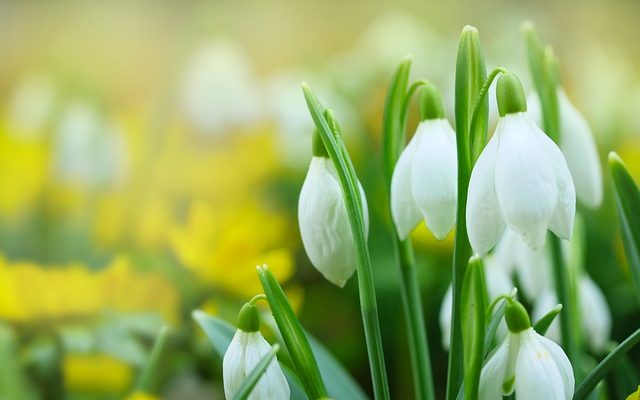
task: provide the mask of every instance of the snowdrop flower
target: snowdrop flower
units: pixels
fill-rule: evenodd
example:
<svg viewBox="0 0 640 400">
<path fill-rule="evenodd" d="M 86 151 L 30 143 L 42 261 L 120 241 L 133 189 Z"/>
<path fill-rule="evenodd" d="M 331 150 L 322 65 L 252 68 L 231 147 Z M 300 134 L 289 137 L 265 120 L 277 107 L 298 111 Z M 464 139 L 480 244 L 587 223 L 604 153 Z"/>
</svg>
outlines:
<svg viewBox="0 0 640 400">
<path fill-rule="evenodd" d="M 242 307 L 239 315 L 238 328 L 223 358 L 223 378 L 225 395 L 227 399 L 233 398 L 247 377 L 260 361 L 264 357 L 270 352 L 271 347 L 259 332 L 260 322 L 259 312 L 254 304 L 248 303 Z M 276 359 L 274 359 L 264 373 L 249 396 L 249 400 L 277 400 L 290 398 L 290 390 L 285 377 Z"/>
<path fill-rule="evenodd" d="M 391 209 L 393 218 L 399 237 L 405 240 L 423 217 L 427 226 L 437 239 L 444 239 L 454 226 L 456 217 L 457 191 L 457 164 L 455 132 L 445 117 L 442 99 L 438 91 L 430 84 L 422 89 L 422 107 L 425 118 L 419 125 L 415 134 L 401 155 L 394 170 L 391 185 Z"/>
<path fill-rule="evenodd" d="M 509 300 L 505 309 L 505 318 L 509 331 L 504 340 L 489 357 L 482 370 L 480 379 L 479 400 L 501 400 L 504 395 L 510 395 L 515 391 L 516 397 L 520 400 L 536 400 L 540 399 L 557 400 L 569 400 L 573 396 L 575 381 L 571 364 L 560 346 L 535 332 L 531 326 L 530 320 L 524 307 L 518 302 L 514 300 Z"/>
<path fill-rule="evenodd" d="M 495 248 L 491 256 L 494 263 L 498 264 L 500 269 L 510 275 L 515 272 L 519 278 L 518 281 L 525 297 L 530 300 L 536 299 L 540 294 L 552 287 L 551 273 L 552 269 L 550 254 L 546 245 L 536 250 L 531 249 L 522 239 L 519 235 L 507 228 Z"/>
<path fill-rule="evenodd" d="M 590 349 L 597 354 L 602 354 L 606 352 L 608 342 L 610 338 L 611 330 L 612 318 L 604 295 L 600 289 L 590 277 L 583 275 L 578 279 L 578 297 L 583 331 L 586 332 L 584 336 Z M 554 291 L 548 290 L 536 297 L 534 304 L 532 314 L 535 319 L 539 319 L 552 309 L 558 302 Z M 555 320 L 544 335 L 555 341 L 559 341 L 561 336 L 560 333 L 559 322 Z"/>
<path fill-rule="evenodd" d="M 189 122 L 203 135 L 213 135 L 222 134 L 232 128 L 250 124 L 260 118 L 263 105 L 260 93 L 256 90 L 258 84 L 250 61 L 240 47 L 233 42 L 219 39 L 198 50 L 187 64 L 184 74 L 181 95 L 181 100 L 183 111 Z"/>
<path fill-rule="evenodd" d="M 515 232 L 534 250 L 540 248 L 544 243 L 547 229 L 567 241 L 571 236 L 575 213 L 575 188 L 564 157 L 558 147 L 536 126 L 527 113 L 526 101 L 521 84 L 517 76 L 511 73 L 505 73 L 500 78 L 497 88 L 497 95 L 500 117 L 494 134 L 480 156 L 471 174 L 466 214 L 469 239 L 475 252 L 482 255 L 492 249 L 507 226 Z"/>
<path fill-rule="evenodd" d="M 309 169 L 301 190 L 298 205 L 298 219 L 303 245 L 312 264 L 325 278 L 339 287 L 343 287 L 356 269 L 356 249 L 339 180 L 333 163 L 327 156 L 319 136 L 315 132 L 314 137 L 314 152 Z M 364 214 L 365 234 L 368 234 L 368 210 L 365 194 L 360 183 L 358 181 Z"/>
<path fill-rule="evenodd" d="M 509 271 L 503 268 L 503 264 L 499 262 L 495 257 L 489 256 L 484 260 L 485 264 L 485 276 L 488 294 L 491 301 L 510 292 L 514 286 L 511 280 Z M 439 321 L 441 332 L 442 347 L 447 350 L 450 348 L 450 340 L 452 313 L 452 287 L 450 285 L 443 299 L 440 310 L 439 317 Z M 502 322 L 499 327 L 499 335 L 506 333 L 506 327 Z"/>
<path fill-rule="evenodd" d="M 574 183 L 577 197 L 580 202 L 590 208 L 596 208 L 601 205 L 603 198 L 603 183 L 602 172 L 597 147 L 591 130 L 586 120 L 570 101 L 566 93 L 562 88 L 557 88 L 557 94 L 560 122 L 560 129 L 559 146 L 564 155 Z M 538 124 L 542 124 L 542 115 L 539 98 L 533 93 L 530 97 L 530 115 Z"/>
</svg>

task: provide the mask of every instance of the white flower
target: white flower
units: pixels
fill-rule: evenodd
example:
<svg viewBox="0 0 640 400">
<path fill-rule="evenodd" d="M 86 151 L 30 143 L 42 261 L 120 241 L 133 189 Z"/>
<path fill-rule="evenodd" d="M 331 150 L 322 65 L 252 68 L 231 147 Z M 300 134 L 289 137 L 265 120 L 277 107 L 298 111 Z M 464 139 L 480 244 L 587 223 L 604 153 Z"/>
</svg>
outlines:
<svg viewBox="0 0 640 400">
<path fill-rule="evenodd" d="M 509 271 L 505 270 L 501 264 L 496 262 L 496 258 L 491 256 L 485 259 L 485 276 L 487 289 L 490 301 L 494 300 L 501 295 L 508 294 L 514 287 L 509 275 Z M 441 332 L 442 347 L 448 350 L 450 347 L 450 341 L 452 310 L 452 287 L 450 285 L 443 299 L 440 310 L 439 317 L 439 321 Z M 498 332 L 501 337 L 506 333 L 506 326 L 503 321 L 499 326 Z"/>
<path fill-rule="evenodd" d="M 479 395 L 479 400 L 501 400 L 504 395 L 509 395 L 515 391 L 518 400 L 570 400 L 573 394 L 575 382 L 571 364 L 561 348 L 554 342 L 536 333 L 532 327 L 516 333 L 509 332 L 500 346 L 490 355 L 481 372 Z"/>
<path fill-rule="evenodd" d="M 596 144 L 591 130 L 586 120 L 570 101 L 566 93 L 562 88 L 558 88 L 557 93 L 560 121 L 560 129 L 559 146 L 565 157 L 574 182 L 577 198 L 586 206 L 590 208 L 597 208 L 602 203 L 603 195 L 603 182 L 601 166 Z M 539 125 L 542 121 L 539 98 L 533 93 L 530 97 L 530 115 Z"/>
<path fill-rule="evenodd" d="M 335 168 L 331 160 L 327 158 L 314 156 L 311 161 L 308 173 L 301 189 L 298 206 L 298 214 L 299 226 L 304 247 L 309 258 L 314 266 L 326 279 L 342 288 L 356 269 L 356 251 L 353 237 L 342 192 Z M 358 183 L 364 212 L 365 234 L 368 234 L 368 212 L 366 199 L 362 186 Z"/>
<path fill-rule="evenodd" d="M 598 286 L 586 275 L 582 275 L 578 282 L 578 298 L 581 315 L 582 327 L 586 341 L 592 351 L 598 354 L 602 354 L 606 351 L 606 347 L 610 338 L 611 330 L 612 318 L 604 295 Z M 554 307 L 557 303 L 555 292 L 548 290 L 536 297 L 533 308 L 532 315 L 536 320 L 542 317 Z M 560 335 L 559 322 L 556 318 L 544 335 L 555 341 L 560 341 Z"/>
<path fill-rule="evenodd" d="M 508 276 L 514 272 L 518 275 L 518 281 L 524 295 L 530 300 L 536 299 L 538 295 L 547 290 L 552 286 L 551 274 L 552 268 L 548 246 L 543 246 L 536 250 L 531 249 L 521 238 L 510 229 L 506 229 L 491 256 L 493 263 L 497 264 Z"/>
<path fill-rule="evenodd" d="M 515 112 L 503 116 L 499 120 L 494 134 L 482 152 L 471 174 L 466 214 L 469 239 L 475 252 L 482 255 L 489 251 L 496 243 L 507 226 L 522 237 L 525 242 L 533 249 L 538 249 L 544 244 L 547 228 L 562 239 L 569 239 L 572 233 L 575 211 L 575 189 L 565 159 L 558 147 L 531 120 L 526 112 Z"/>
<path fill-rule="evenodd" d="M 415 134 L 399 158 L 393 174 L 391 186 L 391 211 L 399 237 L 404 240 L 420 221 L 424 217 L 428 229 L 439 239 L 444 239 L 454 226 L 456 217 L 457 189 L 457 162 L 455 133 L 448 120 L 442 118 L 425 120 L 420 123 Z"/>
<path fill-rule="evenodd" d="M 223 378 L 225 395 L 227 399 L 231 399 L 241 387 L 247 377 L 264 356 L 270 352 L 271 348 L 259 331 L 247 332 L 238 328 L 223 358 Z M 267 368 L 249 396 L 249 400 L 277 400 L 290 398 L 290 390 L 285 377 L 276 359 L 274 359 Z"/>
</svg>

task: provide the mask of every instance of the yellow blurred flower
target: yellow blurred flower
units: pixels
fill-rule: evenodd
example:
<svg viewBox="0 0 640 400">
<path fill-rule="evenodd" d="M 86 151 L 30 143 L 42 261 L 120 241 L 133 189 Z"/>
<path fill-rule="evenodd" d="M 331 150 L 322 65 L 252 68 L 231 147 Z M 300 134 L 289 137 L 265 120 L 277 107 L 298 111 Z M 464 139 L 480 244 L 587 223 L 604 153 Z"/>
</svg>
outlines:
<svg viewBox="0 0 640 400">
<path fill-rule="evenodd" d="M 626 399 L 627 400 L 640 400 L 640 385 L 637 390 L 633 393 L 629 395 Z"/>
<path fill-rule="evenodd" d="M 157 273 L 143 273 L 135 272 L 125 257 L 117 257 L 104 271 L 94 272 L 79 264 L 63 266 L 42 266 L 29 262 L 8 262 L 0 255 L 0 318 L 23 322 L 45 319 L 55 319 L 93 316 L 106 309 L 124 312 L 159 312 L 169 323 L 178 319 L 179 297 L 177 291 L 163 276 Z"/>
<path fill-rule="evenodd" d="M 158 400 L 161 398 L 142 392 L 135 392 L 127 397 L 126 400 Z"/>
<path fill-rule="evenodd" d="M 132 383 L 134 370 L 131 366 L 113 357 L 103 354 L 67 354 L 63 360 L 63 371 L 66 387 L 68 391 L 81 392 L 121 392 L 127 389 Z"/>
<path fill-rule="evenodd" d="M 136 272 L 127 258 L 123 256 L 117 256 L 106 269 L 98 274 L 100 289 L 104 296 L 104 306 L 112 310 L 126 312 L 136 312 L 157 311 L 164 317 L 167 322 L 174 323 L 178 320 L 179 308 L 179 295 L 175 288 L 161 274 L 153 272 L 149 273 Z"/>
<path fill-rule="evenodd" d="M 19 216 L 29 210 L 39 198 L 43 192 L 48 172 L 49 160 L 47 148 L 44 142 L 40 140 L 34 140 L 10 134 L 7 129 L 7 122 L 2 120 L 0 131 L 0 174 L 2 178 L 2 185 L 0 185 L 0 216 L 7 217 Z"/>
<path fill-rule="evenodd" d="M 188 268 L 210 283 L 239 295 L 249 297 L 261 291 L 261 287 L 255 269 L 256 265 L 267 264 L 278 280 L 283 281 L 290 277 L 293 271 L 293 260 L 291 251 L 286 245 L 289 240 L 287 232 L 288 222 L 284 215 L 269 213 L 257 204 L 249 203 L 230 210 L 215 209 L 204 202 L 195 202 L 192 206 L 185 226 L 177 226 L 171 231 L 172 247 L 181 262 Z"/>
</svg>

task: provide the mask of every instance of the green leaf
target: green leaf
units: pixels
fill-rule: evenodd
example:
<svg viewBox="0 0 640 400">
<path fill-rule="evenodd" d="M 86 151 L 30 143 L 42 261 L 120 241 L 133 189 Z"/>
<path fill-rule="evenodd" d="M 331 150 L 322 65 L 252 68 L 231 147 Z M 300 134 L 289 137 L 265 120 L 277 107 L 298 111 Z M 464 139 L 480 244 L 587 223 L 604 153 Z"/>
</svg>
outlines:
<svg viewBox="0 0 640 400">
<path fill-rule="evenodd" d="M 640 192 L 635 182 L 625 167 L 624 163 L 614 151 L 609 154 L 609 163 L 612 176 L 622 237 L 625 252 L 635 287 L 636 294 L 640 300 Z"/>
<path fill-rule="evenodd" d="M 368 398 L 357 383 L 353 379 L 346 370 L 322 344 L 312 336 L 307 334 L 311 347 L 319 366 L 322 377 L 327 386 L 327 391 L 330 398 L 337 400 L 364 400 Z"/>
<path fill-rule="evenodd" d="M 615 367 L 625 354 L 629 352 L 640 340 L 640 329 L 638 329 L 619 345 L 602 360 L 581 383 L 576 390 L 572 400 L 583 400 L 587 398 L 591 392 L 595 389 L 598 384 L 609 372 L 614 367 Z"/>
<path fill-rule="evenodd" d="M 199 310 L 195 310 L 192 315 L 194 319 L 201 327 L 212 345 L 217 355 L 222 359 L 228 347 L 231 342 L 236 330 L 232 325 L 216 317 L 211 316 Z M 308 399 L 295 373 L 285 365 L 280 364 L 289 385 L 292 400 L 304 400 Z"/>
<path fill-rule="evenodd" d="M 461 313 L 463 334 L 464 362 L 464 377 L 465 399 L 474 400 L 478 398 L 478 393 L 480 374 L 482 367 L 485 336 L 486 288 L 484 276 L 484 265 L 479 257 L 473 256 L 469 262 L 465 276 L 461 299 Z"/>
<path fill-rule="evenodd" d="M 536 322 L 533 327 L 535 331 L 544 336 L 551 325 L 562 309 L 564 307 L 560 304 L 558 304 Z"/>
<path fill-rule="evenodd" d="M 315 357 L 305 333 L 301 325 L 289 303 L 281 287 L 265 265 L 257 268 L 258 274 L 274 317 L 286 347 L 292 359 L 295 369 L 305 391 L 310 398 L 315 399 L 327 397 L 327 392 Z"/>
<path fill-rule="evenodd" d="M 460 309 L 462 286 L 468 261 L 471 255 L 471 251 L 466 226 L 465 212 L 467 201 L 467 195 L 471 170 L 470 152 L 471 138 L 486 137 L 488 108 L 484 104 L 480 106 L 474 132 L 470 132 L 470 125 L 479 95 L 486 78 L 486 72 L 484 59 L 480 45 L 477 29 L 466 25 L 462 32 L 458 48 L 456 67 L 455 96 L 457 162 L 458 166 L 458 187 L 457 214 L 454 247 L 452 284 L 453 312 L 447 380 L 446 399 L 453 400 L 458 392 L 463 379 L 463 359 L 462 336 Z"/>
<path fill-rule="evenodd" d="M 407 88 L 412 59 L 408 56 L 400 64 L 395 71 L 388 88 L 384 107 L 382 132 L 383 136 L 383 165 L 385 180 L 389 188 L 395 165 L 404 147 L 406 141 L 404 131 L 404 117 L 401 112 Z"/>
<path fill-rule="evenodd" d="M 545 133 L 553 140 L 557 143 L 560 135 L 559 113 L 558 109 L 557 92 L 558 79 L 557 68 L 557 63 L 553 54 L 550 48 L 545 49 L 532 23 L 525 23 L 522 28 L 526 44 L 529 66 L 532 78 L 541 103 L 541 107 L 543 115 L 543 125 Z"/>
<path fill-rule="evenodd" d="M 158 371 L 161 367 L 160 363 L 165 349 L 168 333 L 167 327 L 163 327 L 158 334 L 148 361 L 139 379 L 137 386 L 137 390 L 147 393 L 152 394 L 156 392 L 156 386 L 158 382 Z"/>
<path fill-rule="evenodd" d="M 268 354 L 267 354 L 259 361 L 246 378 L 232 400 L 246 400 L 249 396 L 260 379 L 276 356 L 276 354 L 280 348 L 279 344 L 274 344 Z"/>
</svg>

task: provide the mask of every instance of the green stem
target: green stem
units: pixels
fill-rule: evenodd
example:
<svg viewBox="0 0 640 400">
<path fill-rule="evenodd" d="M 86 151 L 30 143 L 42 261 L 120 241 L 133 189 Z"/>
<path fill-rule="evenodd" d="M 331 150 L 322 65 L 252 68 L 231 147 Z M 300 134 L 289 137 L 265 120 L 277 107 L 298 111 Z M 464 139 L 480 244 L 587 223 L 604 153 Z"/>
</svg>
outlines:
<svg viewBox="0 0 640 400">
<path fill-rule="evenodd" d="M 581 383 L 578 387 L 573 397 L 573 400 L 583 400 L 587 398 L 597 385 L 610 371 L 627 352 L 631 350 L 634 346 L 640 342 L 640 329 L 638 329 L 623 342 L 607 355 L 585 379 Z"/>
<path fill-rule="evenodd" d="M 419 283 L 411 240 L 409 239 L 402 241 L 394 234 L 401 280 L 401 294 L 405 311 L 405 316 L 407 327 L 408 343 L 412 368 L 416 399 L 435 399 L 432 368 L 430 361 L 430 357 Z"/>
<path fill-rule="evenodd" d="M 155 342 L 149 359 L 140 377 L 137 385 L 137 389 L 142 392 L 150 394 L 155 393 L 158 380 L 158 371 L 161 359 L 166 346 L 168 331 L 168 327 L 162 327 Z"/>
<path fill-rule="evenodd" d="M 559 314 L 561 338 L 563 346 L 573 366 L 575 375 L 580 375 L 579 361 L 580 353 L 578 343 L 575 336 L 572 332 L 573 320 L 573 315 L 575 311 L 575 305 L 573 301 L 571 279 L 569 271 L 564 264 L 561 246 L 560 239 L 551 233 L 548 238 L 550 243 L 552 260 L 552 267 L 556 294 L 559 302 L 563 307 L 564 311 Z"/>
<path fill-rule="evenodd" d="M 380 329 L 371 260 L 367 245 L 364 227 L 364 219 L 359 189 L 356 183 L 356 175 L 350 159 L 344 150 L 344 146 L 339 135 L 335 130 L 335 122 L 331 117 L 331 113 L 327 113 L 315 95 L 305 82 L 303 85 L 303 89 L 309 110 L 327 151 L 334 164 L 340 183 L 356 248 L 357 264 L 357 273 L 361 310 L 372 378 L 375 399 L 390 399 Z"/>
</svg>

